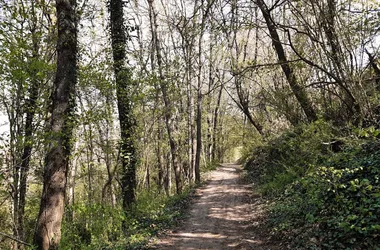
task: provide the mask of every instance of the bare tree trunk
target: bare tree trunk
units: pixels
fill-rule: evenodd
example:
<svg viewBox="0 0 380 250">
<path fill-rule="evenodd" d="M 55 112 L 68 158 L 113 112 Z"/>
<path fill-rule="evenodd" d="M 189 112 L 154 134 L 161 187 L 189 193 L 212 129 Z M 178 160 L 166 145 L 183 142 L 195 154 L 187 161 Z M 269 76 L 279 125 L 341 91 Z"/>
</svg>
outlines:
<svg viewBox="0 0 380 250">
<path fill-rule="evenodd" d="M 171 184 L 171 171 L 170 164 L 171 160 L 167 160 L 166 163 L 166 174 L 164 179 L 164 183 L 165 191 L 167 196 L 170 196 Z M 168 154 L 167 152 L 166 159 L 170 159 L 171 156 L 169 152 Z"/>
<path fill-rule="evenodd" d="M 203 98 L 202 89 L 201 75 L 202 71 L 202 42 L 205 29 L 206 22 L 212 6 L 215 0 L 207 1 L 206 9 L 204 11 L 203 8 L 204 4 L 204 0 L 201 1 L 202 20 L 200 26 L 200 32 L 198 42 L 198 69 L 197 84 L 198 82 L 197 89 L 197 102 L 196 125 L 196 145 L 195 164 L 194 168 L 195 172 L 195 182 L 199 184 L 201 180 L 200 177 L 200 162 L 202 147 L 202 102 Z"/>
<path fill-rule="evenodd" d="M 209 162 L 213 161 L 211 156 L 213 148 L 211 147 L 213 146 L 212 141 L 213 134 L 212 133 L 212 117 L 213 113 L 211 110 L 211 98 L 208 98 L 207 107 L 207 137 L 206 158 L 208 162 Z M 215 35 L 211 35 L 211 40 L 209 43 L 209 69 L 208 75 L 209 73 L 208 86 L 208 92 L 211 96 L 212 89 L 215 83 L 214 84 L 213 67 L 214 62 L 213 59 L 213 55 L 214 53 L 213 48 L 215 44 L 213 41 L 215 41 Z"/>
<path fill-rule="evenodd" d="M 68 194 L 66 198 L 67 205 L 71 206 L 74 205 L 75 199 L 75 193 L 76 179 L 78 162 L 78 158 L 77 157 L 72 160 L 71 169 L 69 166 L 69 171 L 70 171 L 67 182 L 68 182 Z M 72 221 L 74 217 L 74 213 L 72 210 L 71 212 L 68 216 L 67 220 Z M 74 150 L 72 151 L 76 152 L 78 148 L 79 144 L 79 143 L 77 140 L 75 143 Z"/>
<path fill-rule="evenodd" d="M 105 203 L 107 194 L 107 189 L 111 200 L 112 207 L 116 206 L 115 198 L 113 199 L 114 196 L 112 182 L 114 178 L 115 170 L 116 169 L 112 169 L 112 153 L 113 149 L 111 144 L 111 140 L 110 136 L 112 132 L 113 122 L 112 116 L 113 112 L 112 104 L 111 100 L 112 96 L 112 91 L 107 91 L 106 96 L 106 106 L 107 114 L 105 131 L 103 131 L 101 125 L 97 122 L 97 129 L 99 133 L 99 136 L 101 144 L 101 148 L 103 152 L 107 173 L 107 180 L 102 189 L 102 195 L 101 197 L 102 203 Z"/>
<path fill-rule="evenodd" d="M 158 190 L 161 191 L 163 186 L 164 174 L 163 158 L 162 155 L 164 152 L 161 151 L 163 137 L 162 139 L 162 130 L 160 124 L 162 122 L 159 122 L 157 134 L 156 154 L 157 162 L 158 177 L 157 182 Z"/>
<path fill-rule="evenodd" d="M 93 198 L 92 176 L 93 168 L 93 155 L 94 149 L 93 145 L 92 126 L 91 122 L 89 122 L 88 125 L 88 131 L 86 128 L 86 124 L 83 125 L 84 136 L 86 143 L 87 147 L 86 148 L 86 155 L 87 175 L 87 187 L 86 189 L 88 197 L 88 201 L 91 205 Z"/>
<path fill-rule="evenodd" d="M 322 26 L 326 35 L 327 40 L 331 50 L 331 57 L 334 64 L 335 70 L 338 76 L 338 84 L 342 89 L 349 112 L 353 115 L 359 115 L 360 117 L 361 110 L 360 106 L 357 102 L 355 98 L 349 89 L 347 85 L 349 79 L 346 75 L 344 68 L 347 68 L 344 64 L 344 57 L 335 28 L 336 4 L 336 0 L 327 0 L 327 15 L 325 12 L 323 20 Z M 325 8 L 321 8 L 322 13 Z"/>
<path fill-rule="evenodd" d="M 226 33 L 227 39 L 229 42 L 229 47 L 231 55 L 231 68 L 233 69 L 237 66 L 240 54 L 240 50 L 237 39 L 238 29 L 239 31 L 238 22 L 238 15 L 239 17 L 237 0 L 230 1 L 231 7 L 231 26 L 230 31 Z M 238 101 L 232 98 L 239 108 L 248 119 L 249 121 L 257 131 L 261 135 L 263 135 L 263 128 L 261 124 L 256 120 L 254 118 L 249 107 L 249 93 L 244 89 L 242 81 L 240 76 L 235 74 L 234 79 L 234 83 L 238 97 Z M 243 58 L 243 63 L 246 59 L 246 48 L 247 46 L 244 46 L 245 50 Z M 247 45 L 249 38 L 247 37 L 246 45 Z M 249 31 L 247 35 L 249 36 Z"/>
<path fill-rule="evenodd" d="M 213 123 L 213 131 L 212 146 L 211 157 L 212 161 L 216 161 L 217 143 L 217 139 L 219 136 L 218 130 L 219 116 L 219 112 L 223 90 L 223 85 L 222 85 L 219 90 L 217 100 L 216 106 L 214 110 Z M 220 160 L 221 159 L 217 159 L 219 162 Z"/>
<path fill-rule="evenodd" d="M 146 157 L 145 162 L 145 168 L 144 181 L 144 185 L 148 191 L 150 188 L 150 168 L 148 163 L 147 160 L 148 157 Z"/>
<path fill-rule="evenodd" d="M 173 129 L 171 123 L 172 118 L 170 112 L 171 105 L 169 99 L 167 87 L 162 70 L 162 62 L 161 51 L 157 34 L 157 28 L 156 15 L 153 4 L 153 0 L 148 0 L 149 6 L 150 23 L 153 41 L 153 46 L 155 46 L 155 50 L 157 59 L 158 69 L 159 74 L 160 88 L 162 93 L 165 109 L 166 109 L 164 114 L 165 118 L 165 122 L 169 139 L 169 142 L 171 154 L 171 159 L 174 171 L 176 186 L 176 191 L 179 195 L 182 191 L 182 184 L 180 167 L 179 165 L 177 151 L 178 149 L 177 144 L 173 136 Z"/>
<path fill-rule="evenodd" d="M 37 72 L 37 69 L 32 68 L 30 73 L 32 77 L 29 89 L 29 98 L 27 102 L 25 126 L 24 145 L 23 151 L 21 159 L 20 178 L 19 192 L 18 215 L 18 221 L 16 222 L 19 240 L 26 241 L 24 221 L 26 199 L 27 185 L 27 180 L 30 166 L 30 162 L 33 146 L 33 133 L 34 129 L 33 122 L 37 107 L 36 104 L 38 96 L 39 84 L 40 86 L 38 79 L 36 78 Z M 34 5 L 32 2 L 32 6 L 33 18 L 35 23 L 31 30 L 32 36 L 33 49 L 32 54 L 32 63 L 39 59 L 38 58 L 39 49 L 38 45 L 38 41 L 36 33 L 36 21 L 35 14 Z"/>
<path fill-rule="evenodd" d="M 376 62 L 376 60 L 372 54 L 366 49 L 365 50 L 365 51 L 367 54 L 368 55 L 370 64 L 373 69 L 375 74 L 376 88 L 379 92 L 380 88 L 380 69 Z"/>
<path fill-rule="evenodd" d="M 198 86 L 197 97 L 197 107 L 196 126 L 197 127 L 196 134 L 196 145 L 195 164 L 195 168 L 194 166 L 195 174 L 195 182 L 199 184 L 201 180 L 200 175 L 200 159 L 201 155 L 202 139 L 202 131 L 201 133 L 202 127 L 202 94 L 200 88 L 200 86 Z"/>
<path fill-rule="evenodd" d="M 46 156 L 44 174 L 44 182 L 40 208 L 34 239 L 34 243 L 38 249 L 48 250 L 49 249 L 57 249 L 61 238 L 61 225 L 64 209 L 64 201 L 66 188 L 66 184 L 73 126 L 74 126 L 73 115 L 75 103 L 75 87 L 77 80 L 77 19 L 75 10 L 76 0 L 56 0 L 57 19 L 58 29 L 57 52 L 57 68 L 54 86 L 52 113 L 50 126 L 51 130 L 51 135 L 49 139 L 49 148 Z"/>
<path fill-rule="evenodd" d="M 282 45 L 277 31 L 276 26 L 270 14 L 270 11 L 266 5 L 264 0 L 257 0 L 256 2 L 262 13 L 268 28 L 269 33 L 272 40 L 272 43 L 277 54 L 279 62 L 281 63 L 281 67 L 284 73 L 292 91 L 304 112 L 307 118 L 310 122 L 317 120 L 317 116 L 315 111 L 309 98 L 305 90 L 298 82 L 293 70 L 290 66 L 287 59 L 284 49 Z"/>
</svg>

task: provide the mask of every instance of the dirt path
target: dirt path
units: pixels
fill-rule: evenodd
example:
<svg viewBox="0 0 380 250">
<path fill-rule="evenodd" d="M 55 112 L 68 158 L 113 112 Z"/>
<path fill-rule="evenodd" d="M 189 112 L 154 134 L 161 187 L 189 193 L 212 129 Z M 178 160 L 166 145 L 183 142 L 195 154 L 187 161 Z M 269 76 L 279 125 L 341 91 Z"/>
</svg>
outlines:
<svg viewBox="0 0 380 250">
<path fill-rule="evenodd" d="M 163 236 L 159 239 L 152 249 L 176 249 L 180 250 L 211 249 L 225 250 L 226 249 L 250 249 L 265 250 L 282 249 L 281 247 L 269 241 L 269 237 L 260 230 L 263 213 L 263 201 L 256 195 L 252 194 L 250 186 L 242 183 L 240 176 L 241 171 L 240 166 L 231 164 L 225 164 L 211 173 L 208 183 L 203 187 L 197 190 L 195 198 L 189 209 L 189 214 L 179 227 Z"/>
</svg>

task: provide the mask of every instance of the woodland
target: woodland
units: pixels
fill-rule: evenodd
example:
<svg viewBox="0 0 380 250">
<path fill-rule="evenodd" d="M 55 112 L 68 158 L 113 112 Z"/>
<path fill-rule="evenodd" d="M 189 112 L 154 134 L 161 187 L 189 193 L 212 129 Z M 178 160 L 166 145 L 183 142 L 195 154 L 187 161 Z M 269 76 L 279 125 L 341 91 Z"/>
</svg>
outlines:
<svg viewBox="0 0 380 250">
<path fill-rule="evenodd" d="M 0 249 L 143 249 L 151 237 L 176 223 L 182 216 L 194 188 L 202 184 L 203 174 L 224 162 L 239 162 L 245 168 L 246 178 L 268 203 L 265 227 L 276 240 L 287 242 L 290 249 L 380 249 L 380 2 L 375 0 L 4 0 L 0 1 Z"/>
</svg>

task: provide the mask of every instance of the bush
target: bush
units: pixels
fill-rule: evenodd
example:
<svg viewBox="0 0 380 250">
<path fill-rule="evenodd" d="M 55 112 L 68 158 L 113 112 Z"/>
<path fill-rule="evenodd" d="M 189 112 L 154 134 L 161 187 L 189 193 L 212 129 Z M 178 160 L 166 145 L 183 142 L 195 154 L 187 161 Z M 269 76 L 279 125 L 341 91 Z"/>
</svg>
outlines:
<svg viewBox="0 0 380 250">
<path fill-rule="evenodd" d="M 380 249 L 380 190 L 380 142 L 372 136 L 363 136 L 363 130 L 355 130 L 356 134 L 344 137 L 327 124 L 318 122 L 312 125 L 299 128 L 270 141 L 266 145 L 255 150 L 254 157 L 246 166 L 248 170 L 255 174 L 261 191 L 275 199 L 274 205 L 270 210 L 268 224 L 277 235 L 291 242 L 292 248 L 299 249 Z M 323 143 L 341 141 L 339 150 L 333 150 L 330 143 Z"/>
<path fill-rule="evenodd" d="M 380 186 L 379 182 L 380 170 L 380 152 L 375 150 L 380 143 L 371 145 L 366 144 L 359 152 L 353 150 L 339 154 L 331 160 L 329 167 L 318 167 L 314 172 L 295 182 L 287 189 L 286 193 L 272 210 L 271 219 L 271 226 L 276 230 L 295 239 L 294 243 L 298 246 L 307 247 L 311 249 L 374 249 L 378 247 L 380 228 Z M 367 151 L 368 147 L 372 150 Z"/>
<path fill-rule="evenodd" d="M 134 206 L 128 213 L 124 213 L 121 208 L 115 208 L 98 204 L 77 204 L 71 207 L 66 210 L 66 219 L 63 225 L 63 235 L 60 246 L 60 249 L 141 249 L 157 232 L 174 224 L 181 218 L 182 214 L 188 203 L 192 189 L 188 188 L 180 195 L 169 197 L 163 194 L 155 194 L 147 192 L 140 193 Z"/>
<path fill-rule="evenodd" d="M 251 157 L 244 166 L 250 175 L 252 180 L 258 185 L 264 195 L 275 197 L 284 192 L 286 186 L 299 178 L 312 171 L 315 165 L 327 159 L 332 153 L 329 144 L 334 138 L 339 137 L 339 132 L 334 129 L 330 124 L 322 121 L 318 121 L 313 124 L 308 126 L 302 126 L 286 132 L 278 137 L 271 139 L 261 146 L 255 148 Z"/>
</svg>

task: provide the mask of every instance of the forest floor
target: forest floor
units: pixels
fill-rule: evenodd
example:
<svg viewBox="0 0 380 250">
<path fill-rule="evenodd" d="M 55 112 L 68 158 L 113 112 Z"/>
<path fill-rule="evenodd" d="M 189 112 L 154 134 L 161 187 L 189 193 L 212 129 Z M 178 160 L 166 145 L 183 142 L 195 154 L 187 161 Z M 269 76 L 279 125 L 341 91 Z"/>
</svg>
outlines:
<svg viewBox="0 0 380 250">
<path fill-rule="evenodd" d="M 242 249 L 269 250 L 286 249 L 286 247 L 279 242 L 272 239 L 268 231 L 265 227 L 265 213 L 266 201 L 252 191 L 252 185 L 245 182 L 241 175 L 242 171 L 240 165 L 230 164 L 224 164 L 217 169 L 209 173 L 208 181 L 201 188 L 197 189 L 188 210 L 184 220 L 175 228 L 166 232 L 157 238 L 149 249 L 158 249 L 162 250 L 171 249 L 183 250 L 214 249 L 222 250 L 227 249 Z"/>
</svg>

